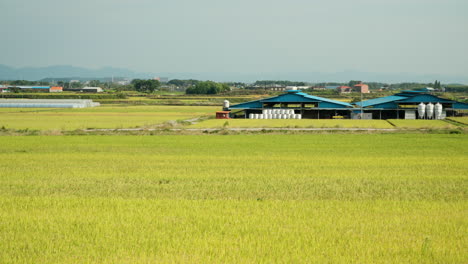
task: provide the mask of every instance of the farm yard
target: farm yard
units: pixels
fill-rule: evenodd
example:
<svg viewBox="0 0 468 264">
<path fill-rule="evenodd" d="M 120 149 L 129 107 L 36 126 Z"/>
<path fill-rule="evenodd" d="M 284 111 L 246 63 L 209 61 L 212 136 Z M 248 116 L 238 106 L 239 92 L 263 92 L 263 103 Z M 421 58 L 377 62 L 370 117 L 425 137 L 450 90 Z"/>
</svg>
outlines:
<svg viewBox="0 0 468 264">
<path fill-rule="evenodd" d="M 466 134 L 314 134 L 308 135 L 152 136 L 0 136 L 0 257 L 0 263 L 147 263 L 174 262 L 261 263 L 284 262 L 307 263 L 464 263 L 468 259 L 467 248 L 468 142 Z"/>
</svg>

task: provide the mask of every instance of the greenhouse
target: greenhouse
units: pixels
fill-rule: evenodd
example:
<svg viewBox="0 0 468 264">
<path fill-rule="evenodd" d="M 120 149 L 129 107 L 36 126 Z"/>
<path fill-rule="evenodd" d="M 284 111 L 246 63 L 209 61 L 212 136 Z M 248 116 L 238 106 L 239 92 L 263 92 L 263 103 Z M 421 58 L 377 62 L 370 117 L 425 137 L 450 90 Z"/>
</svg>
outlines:
<svg viewBox="0 0 468 264">
<path fill-rule="evenodd" d="M 94 102 L 88 99 L 0 99 L 0 108 L 83 108 L 100 106 L 100 103 Z"/>
</svg>

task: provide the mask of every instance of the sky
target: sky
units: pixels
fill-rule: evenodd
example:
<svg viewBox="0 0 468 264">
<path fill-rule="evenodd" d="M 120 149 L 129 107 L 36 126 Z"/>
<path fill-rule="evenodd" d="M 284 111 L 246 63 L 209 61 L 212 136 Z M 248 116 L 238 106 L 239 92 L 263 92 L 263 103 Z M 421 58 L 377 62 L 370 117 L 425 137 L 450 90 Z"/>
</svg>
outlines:
<svg viewBox="0 0 468 264">
<path fill-rule="evenodd" d="M 142 72 L 214 72 L 229 73 L 284 72 L 320 72 L 361 71 L 366 72 L 468 75 L 468 1 L 464 0 L 238 0 L 78 0 L 0 0 L 1 19 L 0 26 L 0 64 L 16 67 L 34 66 L 67 65 L 92 68 L 108 66 L 125 68 Z"/>
</svg>

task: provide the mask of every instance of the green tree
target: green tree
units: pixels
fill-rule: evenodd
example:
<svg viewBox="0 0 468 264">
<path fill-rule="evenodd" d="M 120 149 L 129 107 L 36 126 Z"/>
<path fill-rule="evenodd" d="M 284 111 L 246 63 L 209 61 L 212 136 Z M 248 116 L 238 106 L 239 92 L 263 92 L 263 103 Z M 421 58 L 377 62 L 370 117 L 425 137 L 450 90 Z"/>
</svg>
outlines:
<svg viewBox="0 0 468 264">
<path fill-rule="evenodd" d="M 230 89 L 230 87 L 226 84 L 217 83 L 212 81 L 201 81 L 203 82 L 198 82 L 195 86 L 187 88 L 186 90 L 186 94 L 216 94 L 231 90 Z"/>
<path fill-rule="evenodd" d="M 361 83 L 361 81 L 355 80 L 351 80 L 350 82 L 349 80 L 348 86 L 351 87 L 352 87 L 357 84 Z"/>
<path fill-rule="evenodd" d="M 92 87 L 99 87 L 103 85 L 99 80 L 92 80 L 90 81 L 89 82 L 89 86 Z"/>
<path fill-rule="evenodd" d="M 153 79 L 145 80 L 135 79 L 131 82 L 134 86 L 136 91 L 141 92 L 147 93 L 151 93 L 155 91 L 159 88 L 160 84 L 161 83 L 157 80 L 151 80 Z"/>
<path fill-rule="evenodd" d="M 83 84 L 80 82 L 72 82 L 68 84 L 70 85 L 69 86 L 72 88 L 83 88 Z"/>
</svg>

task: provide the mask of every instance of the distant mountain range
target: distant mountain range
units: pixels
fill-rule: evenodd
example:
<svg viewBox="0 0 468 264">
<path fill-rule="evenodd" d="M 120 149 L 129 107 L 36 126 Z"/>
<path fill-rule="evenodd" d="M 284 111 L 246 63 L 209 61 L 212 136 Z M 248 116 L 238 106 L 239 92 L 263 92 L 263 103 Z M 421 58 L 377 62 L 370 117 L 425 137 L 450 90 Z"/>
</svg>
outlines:
<svg viewBox="0 0 468 264">
<path fill-rule="evenodd" d="M 105 67 L 98 69 L 90 69 L 66 65 L 62 65 L 43 67 L 34 67 L 14 68 L 4 65 L 0 65 L 0 80 L 26 80 L 35 81 L 43 79 L 60 79 L 64 78 L 77 79 L 99 79 L 115 77 L 142 78 L 153 78 L 153 75 L 146 73 L 138 73 L 126 69 L 109 67 Z"/>
<path fill-rule="evenodd" d="M 66 65 L 62 65 L 43 67 L 33 67 L 15 68 L 4 65 L 0 65 L 0 80 L 26 80 L 35 81 L 45 79 L 50 80 L 59 79 L 96 80 L 108 79 L 112 77 L 125 77 L 130 79 L 141 78 L 167 77 L 170 79 L 194 79 L 203 80 L 226 81 L 253 82 L 257 80 L 284 80 L 314 82 L 347 82 L 350 80 L 361 80 L 367 82 L 380 82 L 389 83 L 412 82 L 432 83 L 436 80 L 440 80 L 443 84 L 452 83 L 468 83 L 468 75 L 463 76 L 436 74 L 391 73 L 376 73 L 353 71 L 344 71 L 332 73 L 308 72 L 248 73 L 224 72 L 171 72 L 145 73 L 135 72 L 127 69 L 110 67 L 105 67 L 98 69 L 90 69 Z"/>
</svg>

